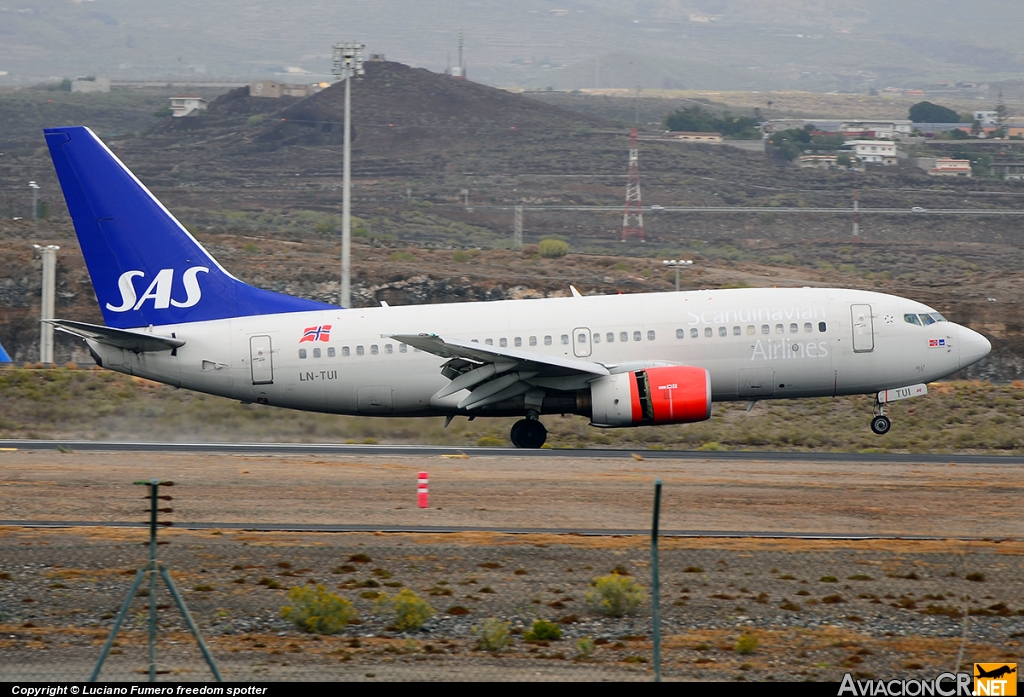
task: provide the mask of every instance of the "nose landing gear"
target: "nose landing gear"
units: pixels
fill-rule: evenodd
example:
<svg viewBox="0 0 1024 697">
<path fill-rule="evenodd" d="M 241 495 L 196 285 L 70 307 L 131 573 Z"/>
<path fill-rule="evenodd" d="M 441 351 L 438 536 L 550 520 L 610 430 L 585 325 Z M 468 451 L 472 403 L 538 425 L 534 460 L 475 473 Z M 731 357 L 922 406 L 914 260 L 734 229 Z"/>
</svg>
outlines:
<svg viewBox="0 0 1024 697">
<path fill-rule="evenodd" d="M 872 419 L 871 424 L 871 430 L 878 435 L 885 435 L 891 428 L 891 421 L 888 417 L 884 415 L 884 404 L 876 398 L 874 409 L 875 414 Z"/>
<path fill-rule="evenodd" d="M 535 449 L 540 448 L 544 445 L 547 435 L 547 431 L 543 424 L 539 421 L 534 414 L 524 419 L 517 421 L 512 427 L 510 433 L 510 439 L 515 447 L 520 448 L 530 448 Z"/>
</svg>

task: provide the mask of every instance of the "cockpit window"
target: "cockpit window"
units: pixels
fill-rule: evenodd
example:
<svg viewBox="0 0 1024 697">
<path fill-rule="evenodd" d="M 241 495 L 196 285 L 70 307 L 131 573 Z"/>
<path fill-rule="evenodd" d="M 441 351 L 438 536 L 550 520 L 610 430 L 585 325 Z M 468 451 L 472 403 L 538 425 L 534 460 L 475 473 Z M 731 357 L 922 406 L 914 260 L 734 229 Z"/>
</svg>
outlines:
<svg viewBox="0 0 1024 697">
<path fill-rule="evenodd" d="M 921 321 L 924 326 L 931 325 L 937 321 L 930 315 L 932 314 L 922 313 L 920 316 Z"/>
<path fill-rule="evenodd" d="M 917 314 L 909 313 L 904 315 L 905 322 L 916 325 L 920 326 L 922 324 Z"/>
</svg>

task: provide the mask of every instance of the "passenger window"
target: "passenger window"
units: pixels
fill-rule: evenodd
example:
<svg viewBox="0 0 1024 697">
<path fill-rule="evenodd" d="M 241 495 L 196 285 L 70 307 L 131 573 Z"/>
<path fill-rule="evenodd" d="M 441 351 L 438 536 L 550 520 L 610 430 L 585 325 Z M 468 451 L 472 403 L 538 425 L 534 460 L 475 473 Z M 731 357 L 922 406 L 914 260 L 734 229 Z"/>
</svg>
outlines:
<svg viewBox="0 0 1024 697">
<path fill-rule="evenodd" d="M 699 332 L 697 328 L 691 328 L 690 333 L 691 338 L 698 338 L 699 334 Z"/>
<path fill-rule="evenodd" d="M 359 357 L 360 356 L 364 355 L 364 348 L 361 344 L 356 347 L 356 353 Z"/>
<path fill-rule="evenodd" d="M 761 333 L 762 335 L 766 335 L 770 334 L 770 326 L 764 323 L 761 327 Z"/>
<path fill-rule="evenodd" d="M 921 322 L 917 314 L 908 313 L 904 315 L 905 322 L 916 325 L 921 326 Z"/>
<path fill-rule="evenodd" d="M 583 344 L 587 343 L 587 337 L 586 333 L 579 333 L 577 339 L 578 344 Z"/>
<path fill-rule="evenodd" d="M 378 345 L 374 345 L 376 344 L 370 346 L 370 351 L 371 355 L 378 355 L 379 352 Z"/>
<path fill-rule="evenodd" d="M 935 319 L 929 314 L 920 314 L 920 318 L 924 326 L 927 326 L 935 323 Z"/>
<path fill-rule="evenodd" d="M 479 339 L 478 339 L 475 338 L 470 341 L 473 343 L 479 343 Z"/>
<path fill-rule="evenodd" d="M 718 333 L 720 337 L 726 337 L 728 333 L 727 327 L 723 326 L 722 325 L 719 329 Z"/>
<path fill-rule="evenodd" d="M 347 346 L 343 346 L 342 349 L 342 357 L 346 357 L 350 356 L 350 348 Z"/>
<path fill-rule="evenodd" d="M 754 325 L 747 325 L 746 331 L 747 335 L 755 335 L 756 331 L 756 329 Z"/>
<path fill-rule="evenodd" d="M 656 337 L 656 334 L 654 330 L 648 330 L 647 335 L 647 340 L 650 341 L 654 341 Z"/>
<path fill-rule="evenodd" d="M 791 323 L 790 326 L 790 333 L 798 333 L 799 331 L 799 325 L 796 323 Z"/>
<path fill-rule="evenodd" d="M 740 336 L 741 334 L 741 327 L 739 326 L 734 326 L 733 329 L 733 335 L 736 336 Z"/>
<path fill-rule="evenodd" d="M 783 334 L 784 332 L 784 325 L 782 324 L 777 324 L 775 328 L 775 333 L 778 334 Z"/>
<path fill-rule="evenodd" d="M 550 335 L 545 335 L 544 340 L 544 346 L 548 346 L 552 345 L 552 336 Z"/>
<path fill-rule="evenodd" d="M 634 331 L 633 334 L 633 340 L 638 342 L 642 340 L 641 332 L 639 331 Z"/>
<path fill-rule="evenodd" d="M 422 351 L 422 350 L 418 348 L 414 348 L 414 353 L 421 353 Z"/>
<path fill-rule="evenodd" d="M 812 323 L 808 322 L 804 324 L 804 332 L 807 333 L 812 333 L 813 329 L 812 327 Z"/>
<path fill-rule="evenodd" d="M 711 338 L 713 335 L 713 331 L 711 327 L 705 327 L 704 333 L 706 338 Z"/>
<path fill-rule="evenodd" d="M 306 349 L 299 349 L 299 358 L 302 359 L 306 359 L 307 357 L 307 353 Z"/>
<path fill-rule="evenodd" d="M 486 339 L 485 340 L 485 344 L 488 345 L 493 345 L 493 339 L 489 338 L 488 338 Z"/>
<path fill-rule="evenodd" d="M 517 347 L 521 347 L 522 345 L 522 338 L 520 337 L 515 337 L 514 342 L 514 346 Z"/>
<path fill-rule="evenodd" d="M 336 356 L 336 351 L 334 347 L 328 347 L 327 352 L 328 357 L 332 357 L 332 358 Z"/>
<path fill-rule="evenodd" d="M 393 347 L 391 344 L 387 344 L 384 348 L 386 354 L 393 354 Z"/>
<path fill-rule="evenodd" d="M 561 334 L 560 340 L 562 345 L 568 345 L 569 343 L 569 337 L 567 334 L 563 334 L 562 336 Z"/>
<path fill-rule="evenodd" d="M 537 337 L 535 336 L 530 336 L 529 339 L 529 345 L 532 346 L 536 346 L 537 344 Z"/>
<path fill-rule="evenodd" d="M 818 328 L 819 332 L 823 333 L 826 332 L 826 323 L 822 321 L 818 323 Z"/>
<path fill-rule="evenodd" d="M 619 338 L 621 342 L 628 342 L 629 337 L 628 332 L 620 332 L 620 336 Z"/>
<path fill-rule="evenodd" d="M 601 342 L 601 337 L 600 333 L 596 332 L 593 335 L 593 344 L 597 344 Z"/>
<path fill-rule="evenodd" d="M 685 330 L 680 328 L 676 330 L 676 335 L 677 339 L 684 339 L 685 337 Z"/>
<path fill-rule="evenodd" d="M 605 338 L 607 343 L 613 343 L 615 340 L 615 336 L 614 332 L 607 332 Z"/>
<path fill-rule="evenodd" d="M 319 348 L 314 348 L 313 351 L 313 357 L 316 358 L 320 358 L 321 356 L 321 349 Z"/>
<path fill-rule="evenodd" d="M 399 345 L 399 352 L 402 353 L 407 353 L 408 347 L 405 343 Z"/>
<path fill-rule="evenodd" d="M 503 337 L 499 339 L 499 346 L 502 347 L 507 347 L 508 343 L 507 338 Z"/>
</svg>

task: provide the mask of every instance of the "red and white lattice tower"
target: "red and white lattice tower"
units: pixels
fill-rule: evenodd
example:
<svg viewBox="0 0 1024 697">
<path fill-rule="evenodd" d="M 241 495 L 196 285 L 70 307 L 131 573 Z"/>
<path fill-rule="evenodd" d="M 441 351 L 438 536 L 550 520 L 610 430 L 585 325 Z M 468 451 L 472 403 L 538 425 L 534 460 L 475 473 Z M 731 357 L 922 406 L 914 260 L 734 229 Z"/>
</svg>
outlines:
<svg viewBox="0 0 1024 697">
<path fill-rule="evenodd" d="M 629 155 L 629 162 L 626 195 L 621 241 L 625 242 L 630 236 L 638 237 L 641 243 L 645 241 L 644 236 L 640 183 L 640 175 L 638 157 L 638 147 L 637 128 L 632 128 Z"/>
</svg>

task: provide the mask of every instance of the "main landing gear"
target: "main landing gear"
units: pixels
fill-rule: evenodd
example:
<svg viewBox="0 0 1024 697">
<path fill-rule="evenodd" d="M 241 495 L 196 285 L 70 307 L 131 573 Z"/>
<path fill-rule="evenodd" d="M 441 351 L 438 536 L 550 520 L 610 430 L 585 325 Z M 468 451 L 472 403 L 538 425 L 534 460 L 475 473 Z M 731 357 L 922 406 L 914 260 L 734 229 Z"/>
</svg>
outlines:
<svg viewBox="0 0 1024 697">
<path fill-rule="evenodd" d="M 888 417 L 884 415 L 884 404 L 880 402 L 876 399 L 874 410 L 876 412 L 871 421 L 871 430 L 878 435 L 884 435 L 890 431 L 892 425 L 891 421 Z"/>
<path fill-rule="evenodd" d="M 547 431 L 543 424 L 534 416 L 517 421 L 512 427 L 510 433 L 510 439 L 515 447 L 520 448 L 530 448 L 535 449 L 540 448 L 544 445 L 547 435 Z"/>
</svg>

